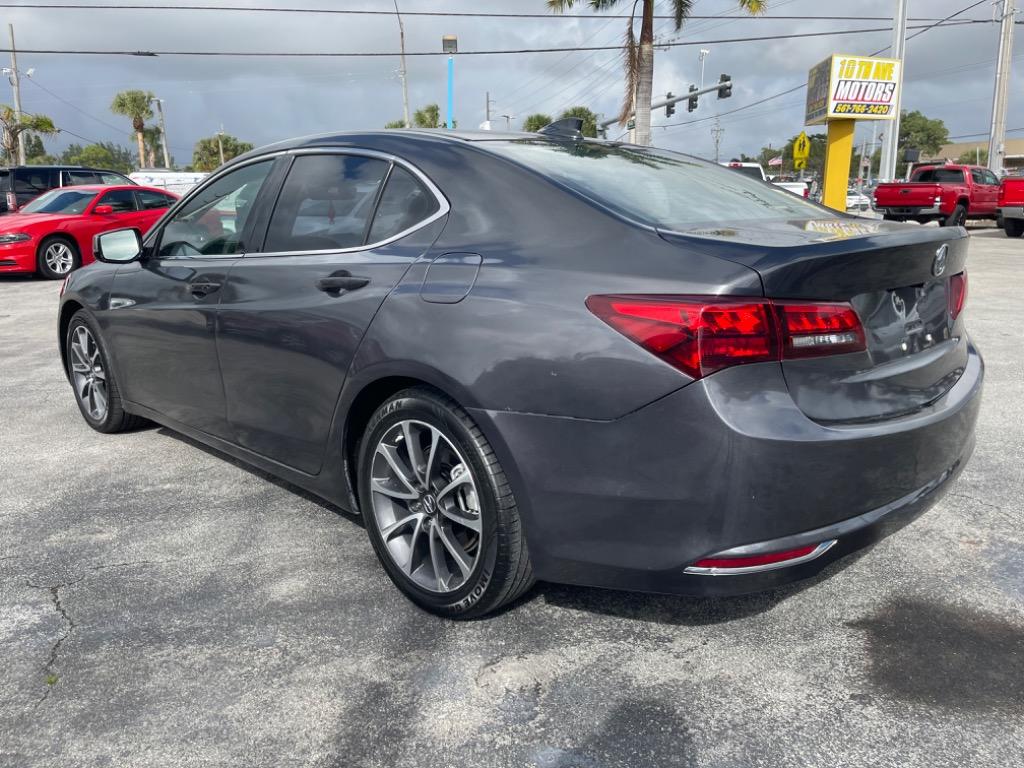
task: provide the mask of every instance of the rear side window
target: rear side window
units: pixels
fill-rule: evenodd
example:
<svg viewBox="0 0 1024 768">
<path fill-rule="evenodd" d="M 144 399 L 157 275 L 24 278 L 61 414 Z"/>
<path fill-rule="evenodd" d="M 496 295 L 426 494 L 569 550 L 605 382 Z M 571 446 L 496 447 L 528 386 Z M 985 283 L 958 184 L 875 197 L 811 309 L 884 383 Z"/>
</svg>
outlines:
<svg viewBox="0 0 1024 768">
<path fill-rule="evenodd" d="M 48 169 L 19 168 L 15 172 L 15 192 L 21 194 L 39 194 L 52 188 L 53 184 L 50 184 L 50 173 Z"/>
<path fill-rule="evenodd" d="M 97 172 L 101 183 L 105 185 L 115 185 L 131 184 L 135 183 L 123 176 L 112 172 L 104 172 Z"/>
<path fill-rule="evenodd" d="M 410 172 L 396 164 L 392 169 L 381 197 L 368 239 L 368 243 L 379 243 L 407 230 L 435 213 L 440 208 L 437 200 Z"/>
<path fill-rule="evenodd" d="M 389 163 L 381 160 L 348 155 L 303 155 L 295 159 L 282 189 L 271 219 L 264 248 L 265 253 L 343 249 L 362 246 Z"/>
<path fill-rule="evenodd" d="M 98 184 L 101 183 L 100 175 L 92 171 L 76 170 L 64 172 L 67 174 L 65 183 L 69 186 Z"/>
<path fill-rule="evenodd" d="M 835 215 L 784 190 L 714 164 L 684 155 L 653 149 L 586 143 L 558 143 L 534 141 L 488 142 L 487 149 L 523 165 L 552 180 L 633 220 L 664 229 L 675 230 L 725 221 L 831 218 Z"/>
<path fill-rule="evenodd" d="M 157 209 L 169 207 L 174 200 L 170 197 L 160 193 L 147 190 L 141 190 L 136 193 L 139 199 L 140 207 L 143 210 Z"/>
<path fill-rule="evenodd" d="M 112 207 L 114 213 L 120 213 L 129 212 L 137 210 L 133 191 L 129 190 L 115 190 L 104 194 L 96 205 L 108 205 Z"/>
</svg>

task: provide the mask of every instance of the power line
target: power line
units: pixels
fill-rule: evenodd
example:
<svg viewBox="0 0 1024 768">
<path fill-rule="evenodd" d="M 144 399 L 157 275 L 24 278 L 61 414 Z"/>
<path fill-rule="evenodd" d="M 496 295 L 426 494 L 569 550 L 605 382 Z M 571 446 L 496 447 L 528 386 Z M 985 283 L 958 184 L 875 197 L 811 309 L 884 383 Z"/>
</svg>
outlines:
<svg viewBox="0 0 1024 768">
<path fill-rule="evenodd" d="M 114 3 L 96 4 L 72 3 L 46 4 L 0 3 L 0 8 L 36 10 L 89 10 L 193 11 L 245 12 L 335 15 L 396 16 L 396 11 L 386 10 L 299 8 L 288 8 L 275 6 L 247 7 L 215 5 L 182 5 L 168 6 Z M 512 19 L 563 19 L 574 20 L 629 19 L 629 14 L 575 14 L 487 12 L 429 11 L 401 11 L 402 17 L 454 17 Z M 711 15 L 691 15 L 686 18 L 693 20 L 712 19 L 751 20 L 890 21 L 890 16 L 852 16 L 834 15 L 812 16 L 802 15 L 760 16 L 715 14 Z M 674 19 L 674 14 L 654 14 L 654 19 Z M 934 21 L 936 17 L 913 17 L 910 21 Z"/>
<path fill-rule="evenodd" d="M 987 0 L 980 0 L 936 22 L 923 27 L 908 27 L 908 30 L 913 28 L 920 29 L 915 34 L 908 37 L 908 41 L 926 32 L 939 26 L 958 26 L 961 22 L 948 23 L 953 18 L 989 1 Z M 720 114 L 718 117 L 736 113 L 798 91 L 807 86 L 807 80 L 799 85 Z M 708 117 L 656 126 L 662 128 L 687 126 L 715 119 L 715 117 Z M 891 46 L 886 46 L 868 55 L 876 56 L 890 49 Z M 892 31 L 890 28 L 880 31 Z M 993 19 L 990 23 L 994 23 Z"/>
<path fill-rule="evenodd" d="M 44 86 L 33 78 L 27 78 L 31 83 L 55 99 L 61 102 L 87 117 L 99 123 L 120 133 L 126 133 L 123 129 L 105 121 L 85 111 L 71 102 L 65 99 Z"/>
<path fill-rule="evenodd" d="M 174 56 L 266 58 L 367 58 L 398 57 L 401 52 L 356 52 L 236 51 L 134 50 L 95 50 L 35 49 L 19 48 L 17 53 L 40 55 L 89 56 L 121 56 L 144 57 Z M 892 31 L 890 27 L 829 31 L 672 42 L 659 44 L 660 48 L 685 47 L 707 45 L 852 35 Z M 585 52 L 590 51 L 621 50 L 621 45 L 600 46 L 573 46 L 546 48 L 498 49 L 459 52 L 459 57 L 487 55 L 530 54 L 574 51 Z M 963 20 L 949 23 L 937 22 L 926 27 L 907 27 L 925 31 L 936 26 L 953 27 L 979 23 L 992 24 L 992 20 Z M 442 51 L 406 51 L 405 56 L 448 56 Z M 10 52 L 10 48 L 0 48 L 0 53 Z"/>
</svg>

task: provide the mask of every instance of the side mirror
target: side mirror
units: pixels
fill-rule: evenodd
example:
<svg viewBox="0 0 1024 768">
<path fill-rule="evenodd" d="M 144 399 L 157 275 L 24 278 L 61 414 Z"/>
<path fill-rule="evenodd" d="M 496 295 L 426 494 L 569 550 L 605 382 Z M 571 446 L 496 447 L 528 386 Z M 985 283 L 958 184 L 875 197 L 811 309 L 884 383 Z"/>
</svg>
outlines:
<svg viewBox="0 0 1024 768">
<path fill-rule="evenodd" d="M 94 255 L 97 260 L 107 263 L 126 263 L 134 261 L 141 255 L 142 249 L 141 237 L 136 229 L 118 229 L 95 235 L 93 245 Z"/>
<path fill-rule="evenodd" d="M 93 210 L 93 215 L 108 215 L 113 214 L 114 211 L 112 205 L 97 205 Z"/>
</svg>

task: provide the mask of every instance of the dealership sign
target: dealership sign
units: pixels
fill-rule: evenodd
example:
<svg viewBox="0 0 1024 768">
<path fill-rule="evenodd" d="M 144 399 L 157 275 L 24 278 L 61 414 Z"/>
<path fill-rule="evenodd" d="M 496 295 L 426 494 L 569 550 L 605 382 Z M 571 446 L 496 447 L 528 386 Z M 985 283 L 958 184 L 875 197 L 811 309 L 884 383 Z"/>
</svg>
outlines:
<svg viewBox="0 0 1024 768">
<path fill-rule="evenodd" d="M 901 61 L 892 59 L 835 54 L 812 68 L 809 73 L 805 119 L 807 125 L 821 124 L 833 119 L 894 119 L 899 107 L 899 92 L 902 74 Z"/>
</svg>

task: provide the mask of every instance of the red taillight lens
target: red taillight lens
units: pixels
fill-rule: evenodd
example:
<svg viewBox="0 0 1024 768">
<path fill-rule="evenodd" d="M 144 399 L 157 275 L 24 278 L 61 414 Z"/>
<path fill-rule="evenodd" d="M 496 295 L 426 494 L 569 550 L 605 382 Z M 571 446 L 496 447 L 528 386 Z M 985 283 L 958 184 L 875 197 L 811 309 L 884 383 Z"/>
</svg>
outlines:
<svg viewBox="0 0 1024 768">
<path fill-rule="evenodd" d="M 859 351 L 865 349 L 864 333 L 857 315 L 849 304 L 791 302 L 707 297 L 679 297 L 594 295 L 587 299 L 587 307 L 603 321 L 644 348 L 694 378 L 700 378 L 723 368 L 738 364 Z"/>
<path fill-rule="evenodd" d="M 952 320 L 955 320 L 961 312 L 966 302 L 968 287 L 967 271 L 951 276 L 949 284 L 948 295 L 949 313 Z"/>
<path fill-rule="evenodd" d="M 593 313 L 614 328 L 649 351 L 696 379 L 727 366 L 741 363 L 775 359 L 774 333 L 765 303 L 755 302 L 706 299 L 700 300 L 635 296 L 590 296 L 585 303 Z"/>
<path fill-rule="evenodd" d="M 8 212 L 13 212 L 17 211 L 18 207 L 17 198 L 15 192 L 6 192 L 6 201 Z"/>
<path fill-rule="evenodd" d="M 865 348 L 865 337 L 859 318 L 851 306 L 847 304 L 837 304 L 782 302 L 775 302 L 774 306 L 780 326 L 783 358 L 793 358 L 861 351 Z"/>
<path fill-rule="evenodd" d="M 738 557 L 710 558 L 699 560 L 693 566 L 700 568 L 747 568 L 784 562 L 805 557 L 815 551 L 819 545 L 815 544 L 786 551 L 748 556 Z"/>
<path fill-rule="evenodd" d="M 809 199 L 809 187 L 805 186 L 803 194 L 804 199 Z"/>
</svg>

